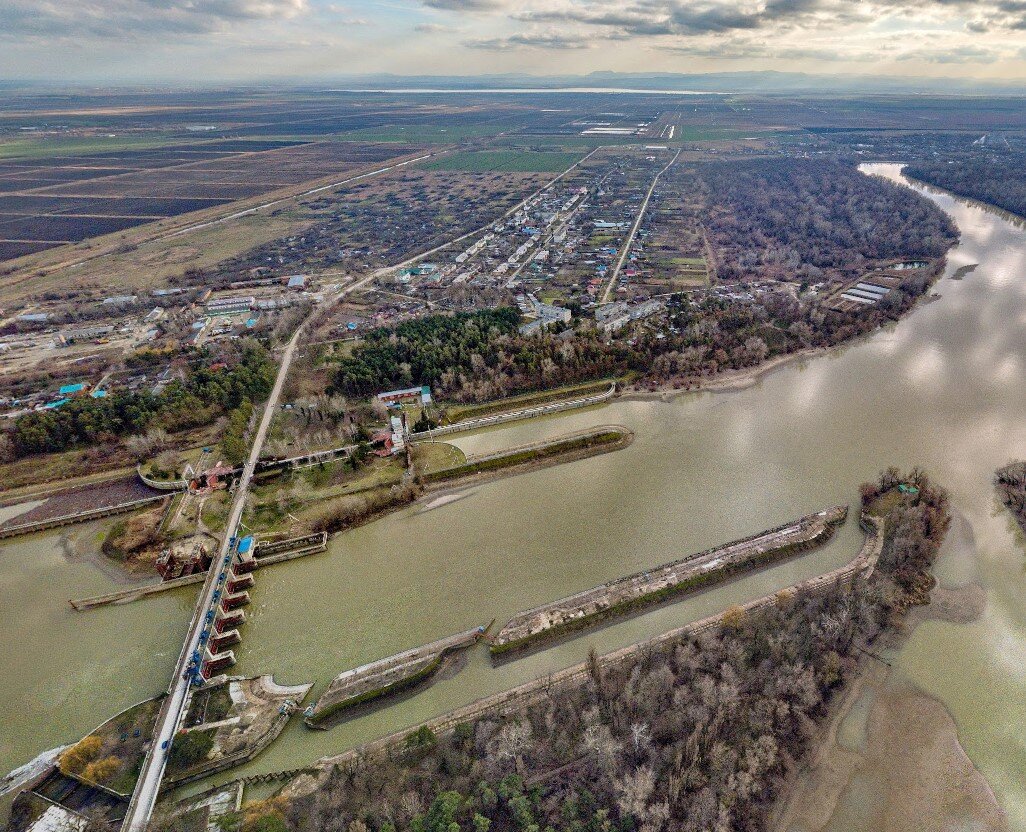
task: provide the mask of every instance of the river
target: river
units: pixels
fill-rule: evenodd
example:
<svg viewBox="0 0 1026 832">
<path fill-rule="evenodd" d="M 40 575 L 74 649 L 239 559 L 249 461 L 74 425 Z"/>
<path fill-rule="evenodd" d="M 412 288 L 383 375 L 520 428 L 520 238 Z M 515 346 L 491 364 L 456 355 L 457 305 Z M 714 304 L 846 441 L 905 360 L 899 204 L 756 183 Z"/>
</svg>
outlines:
<svg viewBox="0 0 1026 832">
<path fill-rule="evenodd" d="M 273 673 L 282 683 L 316 682 L 314 696 L 343 669 L 491 620 L 604 580 L 736 538 L 839 502 L 857 505 L 859 484 L 888 465 L 924 467 L 951 491 L 954 510 L 970 532 L 970 546 L 948 547 L 937 568 L 943 583 L 982 583 L 989 600 L 983 618 L 971 625 L 925 622 L 894 658 L 897 672 L 944 702 L 958 723 L 963 746 L 996 791 L 1016 830 L 1026 826 L 1026 611 L 1023 538 L 993 495 L 993 469 L 1026 452 L 1026 229 L 995 212 L 931 191 L 929 196 L 954 217 L 963 235 L 937 288 L 941 299 L 924 304 L 905 320 L 834 353 L 778 369 L 745 391 L 683 395 L 671 402 L 639 399 L 502 427 L 455 439 L 465 450 L 479 452 L 602 423 L 627 424 L 638 438 L 623 451 L 472 487 L 467 498 L 427 511 L 415 506 L 334 539 L 328 553 L 258 573 L 236 673 Z M 73 613 L 66 598 L 105 590 L 111 582 L 92 565 L 67 560 L 57 538 L 49 535 L 0 547 L 0 597 L 6 626 L 0 660 L 0 709 L 6 716 L 0 740 L 0 769 L 14 768 L 46 748 L 71 740 L 121 708 L 166 686 L 184 630 L 192 595 L 182 592 L 120 607 Z M 225 777 L 291 768 L 580 660 L 591 646 L 603 651 L 638 640 L 839 565 L 853 557 L 862 537 L 851 519 L 829 545 L 789 562 L 493 669 L 483 650 L 474 651 L 461 672 L 393 705 L 322 732 L 307 731 L 297 720 L 262 757 Z M 877 165 L 869 171 L 898 180 L 899 165 Z M 959 266 L 980 264 L 962 280 L 949 279 Z"/>
</svg>

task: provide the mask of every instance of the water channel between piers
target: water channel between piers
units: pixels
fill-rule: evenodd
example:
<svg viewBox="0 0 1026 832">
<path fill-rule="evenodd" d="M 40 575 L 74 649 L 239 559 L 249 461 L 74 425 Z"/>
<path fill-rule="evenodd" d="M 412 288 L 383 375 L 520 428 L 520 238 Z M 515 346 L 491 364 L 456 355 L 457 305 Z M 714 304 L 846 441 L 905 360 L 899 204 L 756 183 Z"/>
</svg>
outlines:
<svg viewBox="0 0 1026 832">
<path fill-rule="evenodd" d="M 1026 457 L 1026 230 L 991 211 L 933 194 L 964 232 L 947 269 L 980 263 L 963 281 L 940 280 L 941 300 L 924 305 L 899 324 L 834 354 L 778 370 L 750 389 L 736 393 L 687 395 L 670 403 L 620 400 L 610 405 L 451 438 L 473 454 L 611 421 L 634 429 L 636 441 L 623 451 L 474 486 L 466 498 L 429 511 L 421 504 L 334 539 L 327 553 L 263 571 L 254 592 L 238 673 L 272 673 L 285 684 L 316 681 L 315 697 L 339 671 L 566 594 L 624 574 L 774 526 L 832 503 L 857 503 L 857 484 L 888 464 L 923 465 L 950 489 L 963 534 L 953 535 L 938 569 L 944 582 L 979 581 L 988 592 L 984 618 L 970 625 L 923 623 L 895 659 L 898 671 L 946 703 L 959 724 L 961 740 L 1010 813 L 1013 829 L 1026 829 L 1026 750 L 1015 728 L 1026 723 L 1026 584 L 1023 541 L 992 496 L 992 470 L 1014 456 Z M 195 590 L 86 613 L 72 613 L 65 599 L 109 590 L 112 583 L 90 564 L 67 561 L 55 536 L 49 534 L 0 546 L 0 599 L 6 626 L 0 652 L 0 710 L 8 714 L 0 740 L 0 769 L 14 767 L 46 748 L 76 737 L 119 709 L 163 688 L 177 653 Z M 223 778 L 295 767 L 582 659 L 588 648 L 613 649 L 839 565 L 854 556 L 862 537 L 852 518 L 826 547 L 753 575 L 494 668 L 482 647 L 471 651 L 463 671 L 407 698 L 323 732 L 310 732 L 297 721 L 260 758 Z M 96 535 L 96 526 L 84 526 L 73 534 Z M 896 177 L 896 166 L 876 168 Z"/>
</svg>

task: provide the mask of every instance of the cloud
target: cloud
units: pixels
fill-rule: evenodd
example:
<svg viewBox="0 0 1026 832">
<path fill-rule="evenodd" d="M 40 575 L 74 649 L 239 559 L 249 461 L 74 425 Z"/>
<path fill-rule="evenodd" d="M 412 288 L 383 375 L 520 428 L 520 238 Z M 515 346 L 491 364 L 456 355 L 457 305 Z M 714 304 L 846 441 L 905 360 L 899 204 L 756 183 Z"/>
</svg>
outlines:
<svg viewBox="0 0 1026 832">
<path fill-rule="evenodd" d="M 12 38 L 23 36 L 80 37 L 86 35 L 104 38 L 119 38 L 127 35 L 196 34 L 223 31 L 242 23 L 291 19 L 307 12 L 309 8 L 308 0 L 72 0 L 5 0 L 0 6 L 0 31 L 3 37 Z"/>
<path fill-rule="evenodd" d="M 979 32 L 993 30 L 1013 31 L 1026 28 L 1026 0 L 629 0 L 625 3 L 606 0 L 525 0 L 422 0 L 426 5 L 439 9 L 458 10 L 506 10 L 511 20 L 528 23 L 574 24 L 618 30 L 628 35 L 692 37 L 750 31 L 814 31 L 858 23 L 869 26 L 888 18 L 919 21 L 925 25 L 955 23 L 969 31 Z"/>
<path fill-rule="evenodd" d="M 897 61 L 916 61 L 940 64 L 987 64 L 997 62 L 1002 56 L 993 50 L 969 46 L 946 49 L 917 49 L 904 52 L 896 56 Z"/>
<path fill-rule="evenodd" d="M 483 39 L 473 39 L 464 41 L 464 45 L 476 49 L 495 51 L 505 51 L 524 48 L 533 49 L 562 50 L 587 49 L 594 45 L 591 40 L 580 36 L 565 34 L 554 31 L 548 32 L 531 32 L 519 33 L 506 37 Z"/>
<path fill-rule="evenodd" d="M 430 8 L 446 11 L 467 12 L 494 11 L 502 9 L 504 5 L 503 0 L 423 0 L 423 4 Z"/>
<path fill-rule="evenodd" d="M 458 27 L 449 26 L 437 23 L 422 23 L 414 26 L 414 31 L 424 34 L 439 34 L 454 33 L 459 31 Z"/>
</svg>

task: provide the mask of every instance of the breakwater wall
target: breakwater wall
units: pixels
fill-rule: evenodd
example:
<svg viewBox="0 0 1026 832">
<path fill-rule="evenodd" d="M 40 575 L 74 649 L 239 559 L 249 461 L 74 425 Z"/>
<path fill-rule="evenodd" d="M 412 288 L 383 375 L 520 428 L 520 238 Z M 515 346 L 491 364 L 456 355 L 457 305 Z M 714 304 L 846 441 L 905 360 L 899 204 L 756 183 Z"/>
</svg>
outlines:
<svg viewBox="0 0 1026 832">
<path fill-rule="evenodd" d="M 445 657 L 454 652 L 476 644 L 485 634 L 487 626 L 480 626 L 448 637 L 344 672 L 334 679 L 313 707 L 307 710 L 306 724 L 311 727 L 324 727 L 323 723 L 329 718 L 347 709 L 411 687 L 425 680 L 437 671 Z"/>
<path fill-rule="evenodd" d="M 532 681 L 512 689 L 479 699 L 463 707 L 336 755 L 322 758 L 291 781 L 282 790 L 281 795 L 291 799 L 312 793 L 329 778 L 336 767 L 351 771 L 364 764 L 365 760 L 376 756 L 399 757 L 406 753 L 408 736 L 424 728 L 437 735 L 449 733 L 459 724 L 486 718 L 500 718 L 521 713 L 527 707 L 561 690 L 585 683 L 590 671 L 586 661 Z M 725 617 L 750 614 L 779 603 L 786 597 L 821 595 L 834 587 L 848 585 L 859 576 L 868 577 L 873 573 L 884 543 L 884 523 L 878 518 L 864 515 L 859 522 L 867 536 L 857 556 L 844 566 L 783 589 L 632 645 L 603 655 L 597 659 L 601 667 L 615 666 L 647 650 L 688 638 L 721 626 Z"/>
<path fill-rule="evenodd" d="M 493 637 L 490 649 L 493 655 L 505 654 L 569 632 L 585 628 L 619 615 L 719 583 L 744 572 L 778 561 L 826 542 L 847 516 L 847 506 L 835 506 L 752 536 L 623 577 L 517 614 Z"/>
<path fill-rule="evenodd" d="M 616 384 L 612 383 L 607 391 L 594 395 L 562 400 L 471 419 L 411 434 L 409 438 L 412 443 L 451 434 L 483 428 L 520 420 L 527 419 L 600 404 L 609 400 L 616 395 Z"/>
<path fill-rule="evenodd" d="M 0 527 L 0 540 L 47 530 L 77 523 L 100 519 L 122 513 L 126 513 L 167 498 L 168 494 L 160 493 L 154 495 L 117 504 L 84 510 L 65 515 L 43 519 L 31 522 Z"/>
</svg>

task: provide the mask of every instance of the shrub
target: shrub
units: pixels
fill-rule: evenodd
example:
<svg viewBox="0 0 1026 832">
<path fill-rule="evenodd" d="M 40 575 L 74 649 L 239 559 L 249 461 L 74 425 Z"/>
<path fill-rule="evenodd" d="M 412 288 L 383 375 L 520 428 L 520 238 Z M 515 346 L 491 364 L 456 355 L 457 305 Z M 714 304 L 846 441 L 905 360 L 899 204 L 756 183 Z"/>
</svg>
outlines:
<svg viewBox="0 0 1026 832">
<path fill-rule="evenodd" d="M 213 731 L 190 731 L 192 732 L 181 733 L 176 736 L 170 749 L 169 760 L 174 768 L 183 769 L 187 768 L 206 758 L 212 749 L 214 742 Z"/>
<path fill-rule="evenodd" d="M 100 784 L 104 784 L 120 770 L 122 763 L 117 757 L 109 756 L 89 763 L 82 772 L 82 777 L 87 780 Z"/>
<path fill-rule="evenodd" d="M 102 747 L 102 741 L 100 737 L 93 735 L 89 735 L 62 753 L 59 758 L 59 768 L 67 774 L 77 774 L 82 772 L 98 755 Z"/>
</svg>

